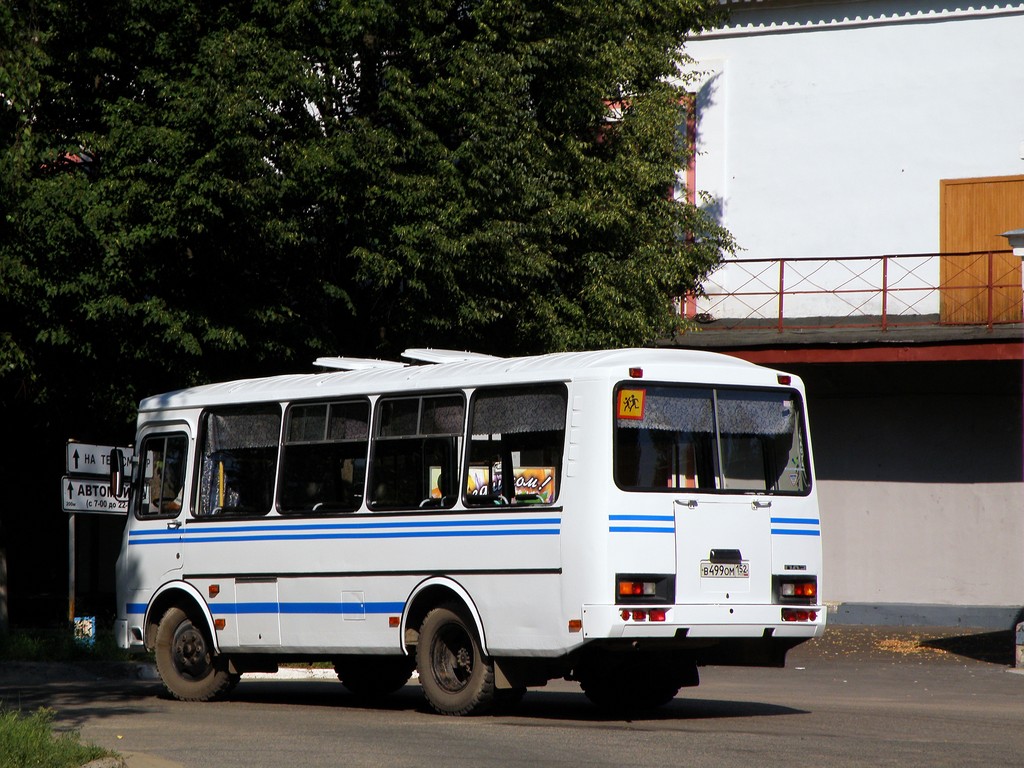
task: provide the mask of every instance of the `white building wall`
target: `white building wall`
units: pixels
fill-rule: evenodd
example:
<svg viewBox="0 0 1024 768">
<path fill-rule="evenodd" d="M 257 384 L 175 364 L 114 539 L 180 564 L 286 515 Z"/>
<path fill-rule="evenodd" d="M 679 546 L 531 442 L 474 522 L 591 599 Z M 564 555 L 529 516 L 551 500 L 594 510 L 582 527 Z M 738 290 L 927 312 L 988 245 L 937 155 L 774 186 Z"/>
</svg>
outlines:
<svg viewBox="0 0 1024 768">
<path fill-rule="evenodd" d="M 824 595 L 826 602 L 863 605 L 1024 606 L 1024 485 L 1021 481 L 1021 397 L 986 381 L 968 389 L 953 386 L 947 391 L 932 381 L 916 381 L 906 368 L 893 382 L 893 392 L 876 390 L 860 397 L 831 395 L 812 399 L 812 433 L 816 458 L 826 572 Z M 985 375 L 1001 381 L 1012 364 L 985 365 Z M 955 366 L 938 366 L 939 375 L 949 378 Z"/>
<path fill-rule="evenodd" d="M 1024 166 L 1024 3 L 967 6 L 928 2 L 880 2 L 793 3 L 785 6 L 767 2 L 728 3 L 734 9 L 729 26 L 694 39 L 686 45 L 699 77 L 696 189 L 709 197 L 705 204 L 734 235 L 741 248 L 738 258 L 830 257 L 937 252 L 939 248 L 939 181 L 944 179 L 1023 174 Z M 787 298 L 786 316 L 847 315 L 848 307 L 825 297 L 800 298 L 801 306 Z M 732 291 L 749 282 L 749 273 L 725 266 L 706 285 L 709 292 Z M 934 260 L 914 270 L 914 279 L 938 285 L 938 263 Z M 818 271 L 812 281 L 824 285 L 845 281 L 847 276 Z M 937 292 L 910 313 L 937 313 Z M 718 307 L 715 316 L 746 317 L 746 309 Z M 861 313 L 875 313 L 881 308 L 870 303 Z"/>
</svg>

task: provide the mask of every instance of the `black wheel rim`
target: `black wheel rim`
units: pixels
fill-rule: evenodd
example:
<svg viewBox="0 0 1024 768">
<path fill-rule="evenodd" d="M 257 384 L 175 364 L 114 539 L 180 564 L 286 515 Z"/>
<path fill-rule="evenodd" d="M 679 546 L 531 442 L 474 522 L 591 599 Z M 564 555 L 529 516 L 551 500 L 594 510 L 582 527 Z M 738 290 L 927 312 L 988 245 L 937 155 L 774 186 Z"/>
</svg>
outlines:
<svg viewBox="0 0 1024 768">
<path fill-rule="evenodd" d="M 465 689 L 472 675 L 475 663 L 475 655 L 472 639 L 464 628 L 456 624 L 448 624 L 437 633 L 431 647 L 431 657 L 433 674 L 440 687 L 450 693 L 458 693 Z"/>
<path fill-rule="evenodd" d="M 172 659 L 176 670 L 184 677 L 198 680 L 207 676 L 211 670 L 210 657 L 205 638 L 201 632 L 195 628 L 191 622 L 187 621 L 181 624 L 175 632 L 172 644 Z"/>
</svg>

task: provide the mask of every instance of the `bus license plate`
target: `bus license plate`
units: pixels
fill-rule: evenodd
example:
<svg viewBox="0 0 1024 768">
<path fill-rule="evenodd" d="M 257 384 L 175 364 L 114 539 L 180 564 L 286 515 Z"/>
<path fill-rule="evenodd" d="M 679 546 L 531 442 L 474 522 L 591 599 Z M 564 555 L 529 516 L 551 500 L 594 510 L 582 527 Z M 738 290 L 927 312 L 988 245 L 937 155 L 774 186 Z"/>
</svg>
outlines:
<svg viewBox="0 0 1024 768">
<path fill-rule="evenodd" d="M 749 562 L 745 561 L 740 563 L 714 563 L 706 560 L 700 562 L 700 578 L 749 578 Z"/>
</svg>

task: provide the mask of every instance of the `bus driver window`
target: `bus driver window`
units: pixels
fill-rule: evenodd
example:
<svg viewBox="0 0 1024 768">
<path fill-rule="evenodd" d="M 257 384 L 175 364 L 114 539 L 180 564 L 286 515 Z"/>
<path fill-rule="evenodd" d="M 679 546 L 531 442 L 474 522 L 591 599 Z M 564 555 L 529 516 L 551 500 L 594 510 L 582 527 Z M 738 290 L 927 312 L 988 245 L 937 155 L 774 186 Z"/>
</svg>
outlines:
<svg viewBox="0 0 1024 768">
<path fill-rule="evenodd" d="M 183 435 L 161 436 L 146 437 L 142 451 L 143 461 L 142 474 L 143 482 L 141 488 L 142 498 L 138 513 L 142 516 L 176 516 L 181 509 L 184 484 L 185 456 L 187 441 Z"/>
</svg>

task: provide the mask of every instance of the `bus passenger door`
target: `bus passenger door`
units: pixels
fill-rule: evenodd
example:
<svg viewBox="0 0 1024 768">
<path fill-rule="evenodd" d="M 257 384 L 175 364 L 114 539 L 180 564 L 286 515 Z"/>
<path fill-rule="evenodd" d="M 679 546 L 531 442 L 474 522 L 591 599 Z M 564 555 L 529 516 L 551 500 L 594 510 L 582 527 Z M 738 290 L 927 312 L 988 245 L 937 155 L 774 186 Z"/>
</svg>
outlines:
<svg viewBox="0 0 1024 768">
<path fill-rule="evenodd" d="M 151 431 L 141 436 L 138 471 L 125 552 L 118 565 L 118 578 L 129 590 L 152 589 L 169 580 L 179 578 L 182 567 L 183 522 L 188 493 L 187 462 L 189 438 L 183 427 L 175 427 L 169 430 Z M 128 600 L 133 603 L 142 596 L 137 596 Z"/>
<path fill-rule="evenodd" d="M 751 495 L 737 499 L 693 495 L 674 499 L 677 559 L 677 603 L 688 604 L 763 604 L 771 602 L 771 549 L 770 498 Z"/>
</svg>

